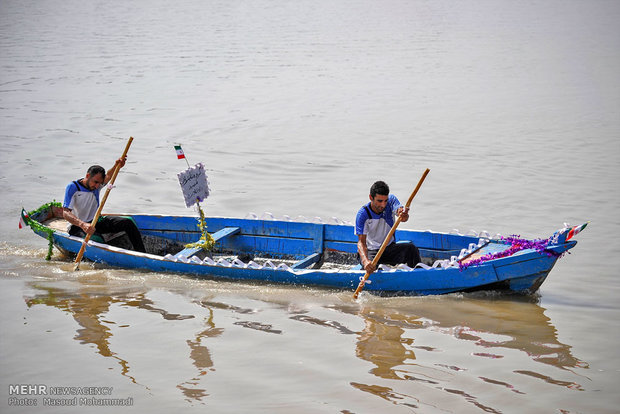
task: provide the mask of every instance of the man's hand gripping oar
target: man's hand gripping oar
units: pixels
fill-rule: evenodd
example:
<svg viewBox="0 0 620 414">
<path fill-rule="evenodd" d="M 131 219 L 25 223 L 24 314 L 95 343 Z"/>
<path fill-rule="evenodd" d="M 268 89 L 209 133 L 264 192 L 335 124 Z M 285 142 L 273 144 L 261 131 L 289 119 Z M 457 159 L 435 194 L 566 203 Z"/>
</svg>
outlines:
<svg viewBox="0 0 620 414">
<path fill-rule="evenodd" d="M 383 253 L 401 221 L 401 216 L 399 216 L 386 237 L 372 262 L 373 267 L 376 268 L 381 257 Z M 411 194 L 405 206 L 405 211 L 408 210 L 413 199 L 417 193 L 420 188 L 426 177 L 431 170 L 427 168 L 423 174 L 417 185 L 414 190 Z M 357 299 L 359 294 L 362 290 L 371 272 L 367 271 L 361 280 L 353 296 L 354 299 Z"/>
</svg>

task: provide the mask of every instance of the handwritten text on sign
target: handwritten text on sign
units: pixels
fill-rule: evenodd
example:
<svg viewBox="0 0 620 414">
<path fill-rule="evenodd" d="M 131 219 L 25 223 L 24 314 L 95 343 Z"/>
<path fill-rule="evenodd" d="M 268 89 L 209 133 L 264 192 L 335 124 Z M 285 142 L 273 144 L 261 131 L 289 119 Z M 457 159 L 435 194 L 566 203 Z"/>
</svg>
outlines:
<svg viewBox="0 0 620 414">
<path fill-rule="evenodd" d="M 204 167 L 203 163 L 199 163 L 178 174 L 179 181 L 182 188 L 185 201 L 187 207 L 191 207 L 197 200 L 201 202 L 209 196 L 209 189 Z"/>
</svg>

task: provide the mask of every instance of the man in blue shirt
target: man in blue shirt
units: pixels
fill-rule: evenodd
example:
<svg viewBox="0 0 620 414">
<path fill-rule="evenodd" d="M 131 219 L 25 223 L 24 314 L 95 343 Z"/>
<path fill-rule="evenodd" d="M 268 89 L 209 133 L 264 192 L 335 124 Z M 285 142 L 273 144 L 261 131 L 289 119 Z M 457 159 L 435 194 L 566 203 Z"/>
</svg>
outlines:
<svg viewBox="0 0 620 414">
<path fill-rule="evenodd" d="M 101 187 L 109 182 L 116 168 L 124 166 L 126 158 L 118 160 L 108 172 L 102 167 L 98 165 L 91 166 L 87 171 L 85 177 L 70 183 L 66 186 L 63 207 L 63 218 L 69 222 L 68 231 L 70 235 L 84 238 L 86 234 L 96 234 L 101 237 L 102 233 L 113 233 L 125 231 L 136 251 L 145 252 L 145 248 L 139 230 L 131 219 L 125 217 L 111 216 L 101 216 L 95 224 L 91 223 L 99 206 L 99 195 Z"/>
<path fill-rule="evenodd" d="M 382 181 L 377 181 L 371 186 L 369 198 L 370 202 L 360 208 L 356 216 L 355 233 L 358 237 L 357 248 L 361 264 L 366 271 L 372 274 L 376 269 L 372 262 L 386 237 L 394 224 L 396 217 L 401 217 L 401 222 L 406 222 L 409 218 L 409 209 L 404 207 L 394 195 L 390 195 L 388 185 Z M 393 235 L 378 263 L 393 265 L 404 263 L 412 268 L 421 261 L 418 249 L 412 242 L 396 243 Z"/>
</svg>

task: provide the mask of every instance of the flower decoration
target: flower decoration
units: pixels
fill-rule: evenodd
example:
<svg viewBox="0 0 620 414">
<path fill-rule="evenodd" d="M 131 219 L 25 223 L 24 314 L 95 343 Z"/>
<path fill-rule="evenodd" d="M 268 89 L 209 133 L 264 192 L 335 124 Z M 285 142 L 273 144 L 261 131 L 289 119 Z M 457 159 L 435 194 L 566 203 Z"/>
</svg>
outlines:
<svg viewBox="0 0 620 414">
<path fill-rule="evenodd" d="M 547 248 L 550 243 L 550 240 L 535 239 L 533 240 L 523 239 L 518 235 L 499 238 L 506 244 L 510 244 L 509 248 L 501 252 L 491 253 L 472 260 L 465 263 L 461 262 L 459 264 L 460 271 L 463 271 L 469 267 L 479 265 L 485 262 L 505 257 L 508 257 L 520 251 L 529 249 L 536 250 L 538 253 L 547 255 L 549 257 L 559 257 L 563 255 Z"/>
</svg>

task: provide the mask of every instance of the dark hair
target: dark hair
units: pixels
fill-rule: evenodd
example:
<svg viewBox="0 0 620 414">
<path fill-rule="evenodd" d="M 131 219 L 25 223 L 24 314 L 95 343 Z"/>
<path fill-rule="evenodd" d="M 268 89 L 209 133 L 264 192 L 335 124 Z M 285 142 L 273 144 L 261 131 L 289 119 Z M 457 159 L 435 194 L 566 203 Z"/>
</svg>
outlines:
<svg viewBox="0 0 620 414">
<path fill-rule="evenodd" d="M 370 191 L 370 195 L 373 199 L 377 194 L 381 195 L 385 195 L 385 196 L 389 195 L 389 187 L 385 182 L 381 181 L 377 181 L 371 186 Z"/>
<path fill-rule="evenodd" d="M 103 179 L 105 180 L 106 172 L 106 171 L 102 166 L 98 165 L 94 165 L 90 167 L 89 167 L 87 171 L 87 174 L 90 174 L 91 178 L 92 177 L 98 174 L 102 174 Z"/>
</svg>

